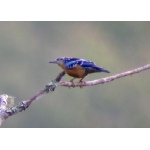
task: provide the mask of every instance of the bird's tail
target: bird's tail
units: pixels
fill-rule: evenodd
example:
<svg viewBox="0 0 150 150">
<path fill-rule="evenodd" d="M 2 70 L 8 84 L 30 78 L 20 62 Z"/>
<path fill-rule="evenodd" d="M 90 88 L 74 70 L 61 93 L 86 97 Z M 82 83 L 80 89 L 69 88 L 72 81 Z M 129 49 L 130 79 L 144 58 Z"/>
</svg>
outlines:
<svg viewBox="0 0 150 150">
<path fill-rule="evenodd" d="M 107 70 L 103 69 L 102 72 L 109 73 L 111 73 Z"/>
<path fill-rule="evenodd" d="M 96 67 L 95 69 L 99 72 L 111 73 L 109 71 L 105 69 L 100 67 Z"/>
</svg>

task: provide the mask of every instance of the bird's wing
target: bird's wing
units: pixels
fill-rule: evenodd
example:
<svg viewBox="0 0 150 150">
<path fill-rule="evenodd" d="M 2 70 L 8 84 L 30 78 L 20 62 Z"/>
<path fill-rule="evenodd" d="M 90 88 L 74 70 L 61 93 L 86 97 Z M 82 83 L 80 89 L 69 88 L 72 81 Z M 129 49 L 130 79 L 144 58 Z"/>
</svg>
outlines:
<svg viewBox="0 0 150 150">
<path fill-rule="evenodd" d="M 66 62 L 65 64 L 68 69 L 74 69 L 76 66 L 81 64 L 81 61 L 77 60 L 72 60 L 74 59 L 71 60 Z"/>
<path fill-rule="evenodd" d="M 94 67 L 95 66 L 94 62 L 88 61 L 82 61 L 81 66 L 84 68 Z"/>
<path fill-rule="evenodd" d="M 83 59 L 73 58 L 69 60 L 65 63 L 67 68 L 69 69 L 73 69 L 78 65 L 84 68 L 85 66 L 86 68 L 94 66 L 94 63 L 90 61 L 85 60 Z"/>
<path fill-rule="evenodd" d="M 70 69 L 74 69 L 76 66 L 80 66 L 88 73 L 100 72 L 104 72 L 109 73 L 109 71 L 104 69 L 104 68 L 97 66 L 96 65 L 94 62 L 82 59 L 76 58 L 70 58 L 66 59 L 66 60 L 65 64 L 66 68 Z"/>
<path fill-rule="evenodd" d="M 83 64 L 81 66 L 87 71 L 85 72 L 91 73 L 98 72 L 102 72 L 111 73 L 109 71 L 104 69 L 104 68 L 97 66 L 96 65 L 94 62 L 88 61 L 83 61 Z"/>
</svg>

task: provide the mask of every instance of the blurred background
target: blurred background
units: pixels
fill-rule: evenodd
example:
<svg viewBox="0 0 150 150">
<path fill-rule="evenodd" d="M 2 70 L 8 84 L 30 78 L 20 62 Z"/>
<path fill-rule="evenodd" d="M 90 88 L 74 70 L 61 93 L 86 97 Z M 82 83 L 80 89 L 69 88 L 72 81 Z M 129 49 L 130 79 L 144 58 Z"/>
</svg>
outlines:
<svg viewBox="0 0 150 150">
<path fill-rule="evenodd" d="M 49 82 L 54 79 L 62 70 L 56 65 L 48 64 L 49 61 L 61 56 L 77 57 L 93 61 L 99 66 L 103 67 L 110 71 L 111 75 L 134 69 L 150 63 L 150 22 L 0 22 L 0 90 L 0 94 L 8 94 L 16 97 L 15 103 L 25 100 L 31 97 L 44 87 Z M 148 70 L 132 76 L 119 79 L 103 85 L 99 85 L 91 87 L 75 88 L 58 87 L 54 92 L 46 95 L 36 102 L 31 105 L 27 110 L 9 118 L 2 124 L 1 128 L 30 128 L 74 128 L 85 128 L 83 127 L 92 128 L 98 127 L 99 128 L 108 127 L 112 128 L 127 127 L 150 127 L 150 71 Z M 102 73 L 88 75 L 84 80 L 90 80 L 97 79 L 108 76 L 108 74 Z M 67 75 L 62 79 L 68 81 L 72 78 Z"/>
</svg>

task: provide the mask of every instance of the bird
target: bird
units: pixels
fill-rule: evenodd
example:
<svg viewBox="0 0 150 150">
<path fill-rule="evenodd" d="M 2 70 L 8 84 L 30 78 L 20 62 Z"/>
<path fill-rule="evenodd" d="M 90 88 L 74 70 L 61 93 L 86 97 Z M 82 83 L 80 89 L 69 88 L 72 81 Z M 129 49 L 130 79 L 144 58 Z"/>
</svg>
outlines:
<svg viewBox="0 0 150 150">
<path fill-rule="evenodd" d="M 84 82 L 82 80 L 89 74 L 99 72 L 111 73 L 109 71 L 101 67 L 97 66 L 94 62 L 87 60 L 79 58 L 67 57 L 60 57 L 54 60 L 49 62 L 50 63 L 56 64 L 62 68 L 65 73 L 74 78 L 70 80 L 70 82 L 74 82 L 72 81 L 77 78 L 82 78 L 78 81 L 80 82 Z"/>
</svg>

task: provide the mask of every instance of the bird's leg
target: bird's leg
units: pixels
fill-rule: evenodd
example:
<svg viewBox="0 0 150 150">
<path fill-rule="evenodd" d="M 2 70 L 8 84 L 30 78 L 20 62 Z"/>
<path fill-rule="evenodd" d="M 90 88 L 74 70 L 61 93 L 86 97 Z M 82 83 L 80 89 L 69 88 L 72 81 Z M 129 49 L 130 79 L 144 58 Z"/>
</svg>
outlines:
<svg viewBox="0 0 150 150">
<path fill-rule="evenodd" d="M 83 78 L 82 78 L 78 81 L 81 82 L 85 82 L 81 80 L 83 80 Z"/>
<path fill-rule="evenodd" d="M 73 88 L 75 87 L 73 80 L 77 78 L 75 76 L 74 78 L 69 81 L 72 82 Z M 69 86 L 69 88 L 70 88 L 70 87 Z"/>
<path fill-rule="evenodd" d="M 86 82 L 82 81 L 88 74 L 86 74 L 78 81 L 80 82 L 84 82 L 84 83 Z"/>
<path fill-rule="evenodd" d="M 85 82 L 83 80 L 84 77 L 85 79 L 85 76 L 79 80 L 79 83 L 83 82 L 84 84 Z M 83 88 L 83 86 L 80 86 L 80 88 Z"/>
<path fill-rule="evenodd" d="M 69 81 L 72 82 L 73 82 L 74 79 L 76 79 L 75 76 L 74 78 Z"/>
</svg>

